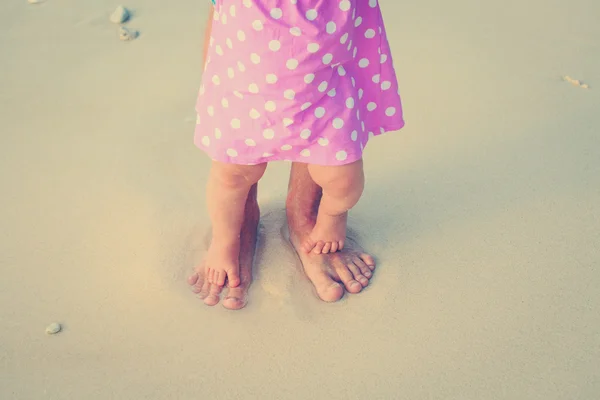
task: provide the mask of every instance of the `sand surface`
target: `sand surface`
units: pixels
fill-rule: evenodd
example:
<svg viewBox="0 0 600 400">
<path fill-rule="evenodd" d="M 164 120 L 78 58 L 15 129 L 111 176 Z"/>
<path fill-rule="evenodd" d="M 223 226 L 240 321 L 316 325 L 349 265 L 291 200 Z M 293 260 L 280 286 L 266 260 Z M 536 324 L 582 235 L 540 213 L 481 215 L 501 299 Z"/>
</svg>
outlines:
<svg viewBox="0 0 600 400">
<path fill-rule="evenodd" d="M 281 231 L 289 163 L 271 164 L 259 191 L 263 217 L 255 278 L 247 308 L 239 313 L 205 306 L 189 292 L 184 279 L 202 255 L 208 226 L 203 192 L 209 160 L 191 144 L 207 1 L 131 1 L 133 16 L 128 26 L 141 32 L 138 39 L 123 44 L 108 17 L 118 4 L 111 1 L 48 0 L 41 4 L 7 0 L 0 3 L 0 399 L 30 399 L 596 399 L 600 391 L 600 4 L 597 0 L 411 1 L 382 0 L 405 105 L 406 129 L 373 140 L 366 153 L 367 191 L 353 214 L 352 225 L 361 235 L 361 243 L 378 258 L 379 268 L 368 290 L 332 305 L 317 301 Z M 63 331 L 49 336 L 44 331 L 51 322 L 61 322 Z M 562 80 L 566 75 L 590 85 L 585 90 Z"/>
</svg>

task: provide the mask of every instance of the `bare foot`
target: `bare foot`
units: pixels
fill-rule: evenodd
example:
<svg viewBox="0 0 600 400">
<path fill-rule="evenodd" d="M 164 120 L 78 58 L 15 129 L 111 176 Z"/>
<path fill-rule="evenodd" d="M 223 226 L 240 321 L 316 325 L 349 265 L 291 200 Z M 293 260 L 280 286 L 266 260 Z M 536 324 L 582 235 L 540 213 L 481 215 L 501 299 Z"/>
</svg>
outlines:
<svg viewBox="0 0 600 400">
<path fill-rule="evenodd" d="M 229 287 L 236 287 L 240 284 L 239 269 L 240 243 L 239 239 L 235 238 L 231 241 L 222 241 L 217 238 L 213 237 L 204 261 L 205 271 L 205 278 L 210 283 L 223 287 L 227 281 Z"/>
<path fill-rule="evenodd" d="M 237 287 L 229 287 L 227 294 L 223 300 L 223 306 L 228 309 L 237 310 L 243 308 L 247 303 L 247 297 L 249 288 L 252 282 L 252 270 L 257 238 L 257 232 L 260 214 L 259 208 L 256 199 L 257 190 L 256 185 L 250 190 L 246 204 L 245 212 L 245 216 L 240 236 L 239 259 L 239 281 Z M 223 287 L 210 282 L 207 278 L 206 273 L 207 257 L 200 265 L 196 267 L 194 272 L 188 279 L 188 283 L 195 294 L 196 292 L 206 305 L 213 306 L 219 303 Z"/>
<path fill-rule="evenodd" d="M 348 240 L 344 249 L 332 254 L 321 254 L 307 253 L 303 251 L 303 246 L 314 227 L 314 219 L 296 214 L 294 210 L 288 208 L 288 222 L 291 242 L 299 257 L 307 276 L 311 281 L 319 297 L 325 302 L 335 302 L 344 296 L 344 288 L 351 293 L 358 293 L 367 286 L 375 268 L 375 260 L 352 241 Z"/>
<path fill-rule="evenodd" d="M 347 218 L 348 212 L 335 216 L 327 215 L 321 212 L 317 217 L 316 224 L 308 236 L 304 241 L 303 248 L 307 254 L 311 252 L 318 254 L 322 254 L 334 253 L 344 248 L 346 236 Z"/>
</svg>

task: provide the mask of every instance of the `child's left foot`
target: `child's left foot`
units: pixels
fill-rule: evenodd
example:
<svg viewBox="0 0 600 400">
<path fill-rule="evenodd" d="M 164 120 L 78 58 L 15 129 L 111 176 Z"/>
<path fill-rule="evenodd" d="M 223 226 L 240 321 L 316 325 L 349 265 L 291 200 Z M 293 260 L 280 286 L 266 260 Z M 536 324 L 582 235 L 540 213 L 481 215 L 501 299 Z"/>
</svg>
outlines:
<svg viewBox="0 0 600 400">
<path fill-rule="evenodd" d="M 335 216 L 320 214 L 318 215 L 316 224 L 307 239 L 305 240 L 303 248 L 308 253 L 313 252 L 316 254 L 324 254 L 333 253 L 343 249 L 346 236 L 347 218 L 348 212 Z"/>
</svg>

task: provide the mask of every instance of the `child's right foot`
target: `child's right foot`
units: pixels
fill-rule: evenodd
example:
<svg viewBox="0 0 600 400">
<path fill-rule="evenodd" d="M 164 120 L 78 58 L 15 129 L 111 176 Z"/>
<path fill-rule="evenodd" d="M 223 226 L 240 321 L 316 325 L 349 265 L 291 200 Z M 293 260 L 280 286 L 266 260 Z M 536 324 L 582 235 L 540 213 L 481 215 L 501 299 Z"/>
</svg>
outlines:
<svg viewBox="0 0 600 400">
<path fill-rule="evenodd" d="M 231 288 L 240 286 L 239 267 L 240 245 L 239 239 L 231 243 L 223 243 L 213 238 L 206 256 L 205 263 L 205 276 L 209 283 L 215 284 L 219 286 L 224 286 L 226 281 Z"/>
<path fill-rule="evenodd" d="M 322 254 L 334 253 L 343 249 L 346 236 L 347 218 L 348 212 L 334 216 L 323 214 L 319 214 L 315 225 L 309 236 L 305 241 L 303 247 L 306 253 L 314 252 L 316 254 Z"/>
</svg>

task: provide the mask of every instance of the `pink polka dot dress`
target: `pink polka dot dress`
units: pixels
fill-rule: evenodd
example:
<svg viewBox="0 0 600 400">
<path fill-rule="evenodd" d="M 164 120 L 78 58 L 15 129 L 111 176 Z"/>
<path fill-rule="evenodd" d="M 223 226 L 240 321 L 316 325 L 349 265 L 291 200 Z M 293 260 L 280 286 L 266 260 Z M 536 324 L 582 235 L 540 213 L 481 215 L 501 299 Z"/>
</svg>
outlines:
<svg viewBox="0 0 600 400">
<path fill-rule="evenodd" d="M 227 163 L 250 165 L 281 160 L 329 166 L 351 163 L 361 158 L 363 150 L 370 138 L 385 132 L 399 130 L 404 124 L 398 86 L 378 0 L 216 0 L 214 18 L 207 60 L 196 108 L 197 116 L 194 142 L 214 160 Z"/>
</svg>

